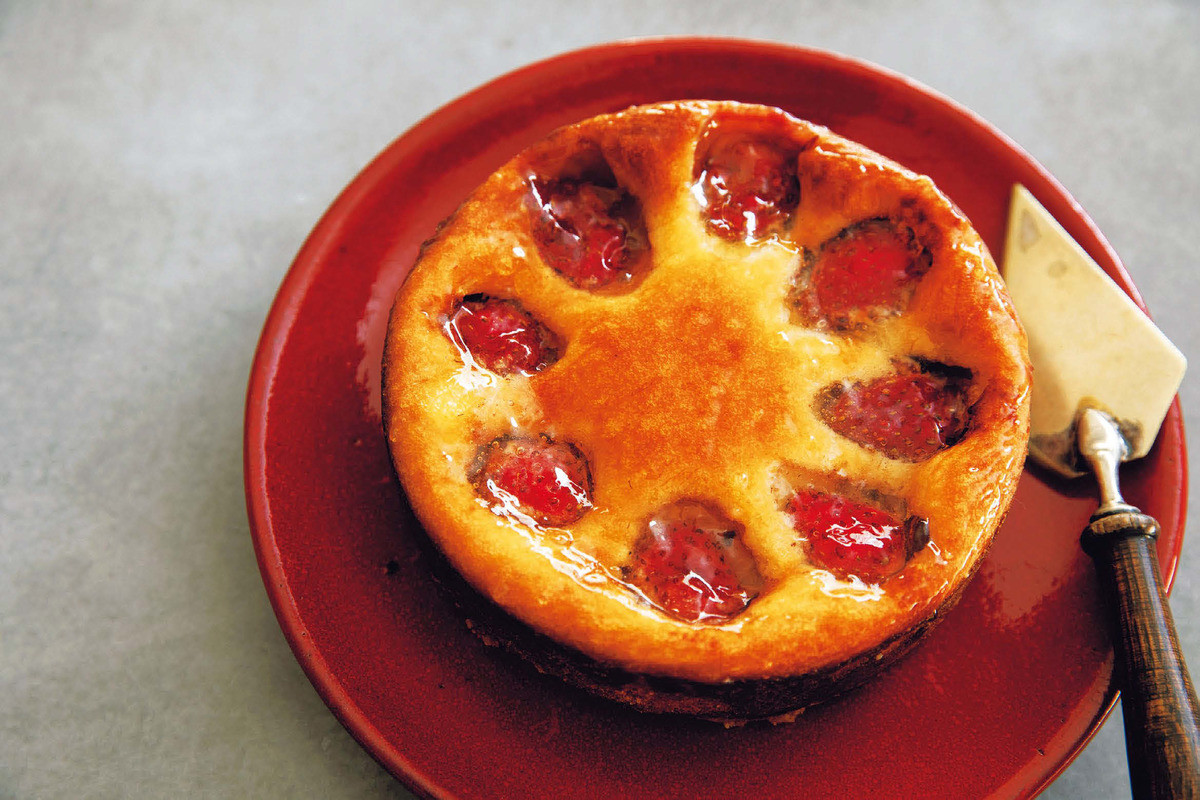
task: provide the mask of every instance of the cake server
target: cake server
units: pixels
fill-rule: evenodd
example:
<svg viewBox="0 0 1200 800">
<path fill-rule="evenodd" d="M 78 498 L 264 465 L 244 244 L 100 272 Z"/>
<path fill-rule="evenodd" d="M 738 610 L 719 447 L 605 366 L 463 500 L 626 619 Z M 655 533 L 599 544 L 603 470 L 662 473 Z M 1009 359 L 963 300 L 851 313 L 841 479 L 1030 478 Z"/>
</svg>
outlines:
<svg viewBox="0 0 1200 800">
<path fill-rule="evenodd" d="M 1099 484 L 1100 504 L 1080 538 L 1084 549 L 1093 558 L 1107 603 L 1117 666 L 1134 798 L 1200 798 L 1200 706 L 1185 665 L 1162 584 L 1155 546 L 1158 523 L 1122 499 L 1118 479 L 1119 464 L 1148 454 L 1187 367 L 1184 357 L 1022 185 L 1014 186 L 1002 273 L 1028 336 L 1033 370 L 1030 458 L 1068 479 L 1091 473 Z"/>
</svg>

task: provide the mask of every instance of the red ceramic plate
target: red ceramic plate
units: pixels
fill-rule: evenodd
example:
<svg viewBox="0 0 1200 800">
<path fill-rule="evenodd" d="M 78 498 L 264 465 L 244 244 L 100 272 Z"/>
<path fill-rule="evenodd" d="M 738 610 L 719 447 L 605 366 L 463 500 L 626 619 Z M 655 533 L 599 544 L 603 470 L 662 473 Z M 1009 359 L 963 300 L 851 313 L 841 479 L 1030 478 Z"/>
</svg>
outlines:
<svg viewBox="0 0 1200 800">
<path fill-rule="evenodd" d="M 416 792 L 433 797 L 957 797 L 1033 795 L 1053 779 L 1095 731 L 1113 703 L 1112 658 L 1090 563 L 1077 547 L 1078 536 L 1095 504 L 1090 487 L 1027 471 L 992 552 L 956 610 L 912 655 L 868 687 L 784 726 L 757 724 L 730 730 L 698 721 L 642 715 L 575 692 L 480 644 L 436 592 L 413 538 L 414 524 L 390 468 L 380 421 L 380 355 L 390 303 L 423 241 L 478 183 L 512 155 L 560 125 L 637 103 L 686 98 L 731 99 L 775 105 L 853 138 L 932 178 L 967 213 L 995 253 L 1001 253 L 1010 188 L 1021 181 L 1132 296 L 1135 289 L 1099 231 L 1048 173 L 1010 141 L 972 113 L 901 76 L 852 59 L 779 44 L 711 39 L 668 39 L 610 44 L 566 54 L 504 76 L 439 110 L 392 144 L 350 184 L 321 221 L 291 267 L 268 317 L 251 376 L 246 417 L 245 470 L 250 519 L 261 570 L 278 618 L 302 666 L 334 712 L 370 753 Z M 1181 415 L 1176 403 L 1151 456 L 1124 471 L 1126 496 L 1162 522 L 1159 552 L 1169 580 L 1177 564 L 1185 509 L 1186 465 Z"/>
</svg>

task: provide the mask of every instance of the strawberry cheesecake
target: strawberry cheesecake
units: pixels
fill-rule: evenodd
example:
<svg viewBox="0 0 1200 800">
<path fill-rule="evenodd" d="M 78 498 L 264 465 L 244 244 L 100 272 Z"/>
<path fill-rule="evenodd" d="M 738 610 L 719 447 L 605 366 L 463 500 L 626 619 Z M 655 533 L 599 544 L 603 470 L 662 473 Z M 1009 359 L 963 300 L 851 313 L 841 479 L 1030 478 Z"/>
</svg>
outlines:
<svg viewBox="0 0 1200 800">
<path fill-rule="evenodd" d="M 688 101 L 636 107 L 564 127 L 509 161 L 482 184 L 426 244 L 394 303 L 384 355 L 384 421 L 394 465 L 447 584 L 479 634 L 573 684 L 640 708 L 729 720 L 787 717 L 868 680 L 914 645 L 958 598 L 982 561 L 1014 495 L 1027 444 L 1030 369 L 1024 336 L 987 248 L 964 215 L 929 180 L 845 138 L 773 108 L 727 102 Z"/>
</svg>

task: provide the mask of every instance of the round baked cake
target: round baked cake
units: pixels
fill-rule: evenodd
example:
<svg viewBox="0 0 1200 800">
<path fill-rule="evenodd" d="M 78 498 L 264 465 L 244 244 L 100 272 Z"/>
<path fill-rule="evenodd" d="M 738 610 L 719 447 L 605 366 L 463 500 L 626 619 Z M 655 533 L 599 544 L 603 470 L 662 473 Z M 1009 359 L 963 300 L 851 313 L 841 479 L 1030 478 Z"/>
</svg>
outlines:
<svg viewBox="0 0 1200 800">
<path fill-rule="evenodd" d="M 981 561 L 1011 501 L 1026 454 L 1030 373 L 1025 340 L 993 261 L 970 222 L 930 181 L 853 142 L 773 108 L 727 102 L 688 101 L 630 108 L 561 128 L 493 173 L 428 241 L 393 306 L 384 359 L 384 421 L 395 467 L 412 507 L 480 633 L 573 683 L 644 709 L 730 719 L 783 716 L 861 683 L 905 652 L 958 597 Z"/>
</svg>

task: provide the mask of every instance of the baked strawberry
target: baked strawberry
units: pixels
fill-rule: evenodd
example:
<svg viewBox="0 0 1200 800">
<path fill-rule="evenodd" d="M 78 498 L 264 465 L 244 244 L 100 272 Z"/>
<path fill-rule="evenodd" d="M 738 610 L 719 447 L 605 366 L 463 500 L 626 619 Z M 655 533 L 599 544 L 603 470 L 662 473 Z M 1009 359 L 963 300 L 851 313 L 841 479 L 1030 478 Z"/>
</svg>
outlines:
<svg viewBox="0 0 1200 800">
<path fill-rule="evenodd" d="M 795 153 L 784 147 L 761 140 L 729 138 L 717 142 L 708 153 L 699 172 L 697 186 L 708 226 L 721 237 L 734 241 L 760 239 L 778 230 L 797 207 L 799 200 L 799 184 L 795 169 Z"/>
<path fill-rule="evenodd" d="M 959 441 L 966 433 L 970 420 L 965 380 L 929 372 L 905 371 L 864 382 L 834 384 L 817 395 L 816 408 L 821 419 L 835 431 L 869 449 L 877 451 L 892 459 L 915 462 L 925 460 Z"/>
<path fill-rule="evenodd" d="M 837 494 L 821 492 L 809 489 L 796 492 L 787 505 L 787 510 L 813 564 L 844 578 L 852 575 L 870 583 L 878 583 L 902 570 L 910 556 L 928 543 L 928 526 L 926 521 L 911 516 L 903 522 L 891 514 L 873 506 Z"/>
<path fill-rule="evenodd" d="M 555 336 L 515 301 L 492 298 L 481 294 L 466 296 L 456 305 L 446 323 L 445 330 L 464 358 L 500 375 L 519 374 L 529 375 L 544 369 L 556 360 L 558 347 Z"/>
<path fill-rule="evenodd" d="M 476 490 L 499 513 L 531 519 L 536 523 L 554 526 L 564 525 L 577 521 L 592 507 L 592 480 L 587 460 L 573 445 L 556 441 L 544 436 L 537 438 L 501 438 L 490 443 L 481 454 L 478 470 L 474 479 Z"/>
<path fill-rule="evenodd" d="M 752 556 L 738 537 L 736 529 L 698 504 L 686 503 L 668 509 L 651 520 L 645 533 L 635 545 L 631 565 L 626 571 L 626 577 L 650 602 L 670 615 L 687 622 L 720 622 L 736 616 L 754 599 L 761 584 Z"/>
<path fill-rule="evenodd" d="M 637 201 L 619 188 L 610 188 L 582 181 L 564 179 L 553 181 L 531 181 L 531 195 L 534 206 L 534 231 L 536 240 L 543 257 L 552 268 L 578 288 L 597 289 L 632 277 L 638 255 L 645 247 Z"/>
<path fill-rule="evenodd" d="M 842 330 L 859 327 L 867 322 L 901 312 L 906 308 L 917 283 L 931 265 L 929 253 L 920 245 L 911 229 L 887 219 L 873 219 L 849 227 L 822 245 L 817 253 L 806 260 L 793 293 L 793 303 L 803 324 Z"/>
</svg>

